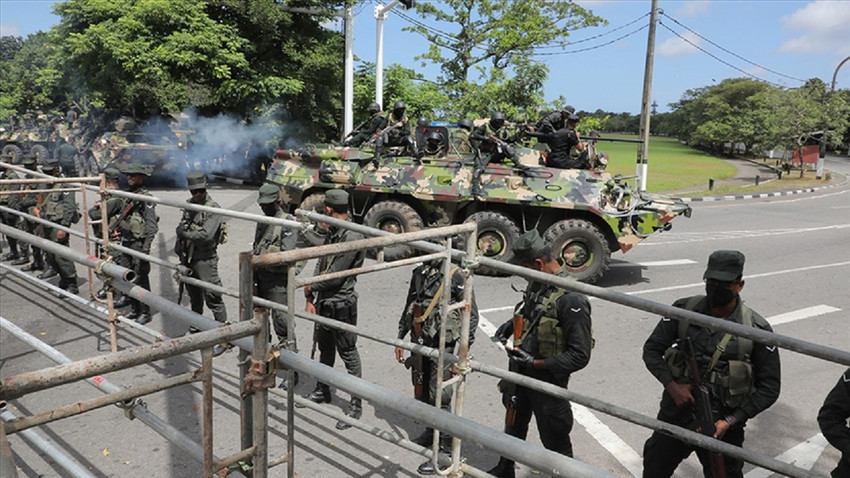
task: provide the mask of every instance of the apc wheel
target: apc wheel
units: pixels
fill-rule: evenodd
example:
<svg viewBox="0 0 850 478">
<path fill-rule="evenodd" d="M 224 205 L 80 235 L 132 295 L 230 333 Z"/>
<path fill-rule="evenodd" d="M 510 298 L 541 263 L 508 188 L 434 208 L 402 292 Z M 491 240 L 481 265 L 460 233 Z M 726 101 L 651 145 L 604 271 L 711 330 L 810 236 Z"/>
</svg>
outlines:
<svg viewBox="0 0 850 478">
<path fill-rule="evenodd" d="M 14 144 L 6 144 L 2 149 L 2 155 L 11 156 L 10 163 L 13 164 L 20 164 L 23 158 L 23 153 L 22 149 L 18 146 Z"/>
<path fill-rule="evenodd" d="M 543 237 L 544 241 L 551 246 L 554 256 L 562 260 L 571 276 L 580 281 L 588 283 L 592 283 L 599 279 L 608 268 L 610 257 L 610 250 L 603 234 L 594 224 L 585 220 L 571 219 L 557 222 L 548 228 Z"/>
<path fill-rule="evenodd" d="M 50 158 L 50 154 L 48 148 L 43 145 L 37 144 L 38 145 L 33 145 L 30 151 L 36 158 L 39 164 L 43 164 L 43 162 Z"/>
<path fill-rule="evenodd" d="M 324 212 L 324 204 L 325 194 L 322 192 L 312 194 L 303 200 L 298 208 L 307 211 L 322 213 Z M 318 223 L 313 223 L 316 227 L 305 230 L 302 234 L 302 239 L 311 246 L 323 245 L 327 234 L 325 230 L 318 227 Z"/>
<path fill-rule="evenodd" d="M 411 206 L 399 201 L 383 201 L 374 204 L 364 216 L 364 224 L 381 230 L 396 233 L 410 232 L 421 230 L 424 226 L 422 218 Z M 407 258 L 413 254 L 413 248 L 405 245 L 395 245 L 384 248 L 384 260 L 389 261 Z"/>
<path fill-rule="evenodd" d="M 520 235 L 520 230 L 512 220 L 503 214 L 496 212 L 483 211 L 472 214 L 464 222 L 477 222 L 478 226 L 476 241 L 476 248 L 479 254 L 491 259 L 507 262 L 513 257 L 512 249 L 514 244 Z M 504 276 L 504 274 L 483 266 L 476 269 L 476 274 L 491 276 Z"/>
</svg>

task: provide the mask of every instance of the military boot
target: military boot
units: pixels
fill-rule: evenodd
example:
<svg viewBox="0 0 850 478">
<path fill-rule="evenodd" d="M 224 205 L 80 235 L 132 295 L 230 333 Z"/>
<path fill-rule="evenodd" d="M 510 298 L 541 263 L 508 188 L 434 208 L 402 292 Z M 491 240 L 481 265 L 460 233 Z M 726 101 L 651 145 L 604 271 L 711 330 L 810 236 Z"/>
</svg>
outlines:
<svg viewBox="0 0 850 478">
<path fill-rule="evenodd" d="M 304 397 L 316 403 L 331 403 L 331 396 L 330 387 L 326 384 L 318 383 L 314 391 Z"/>
<path fill-rule="evenodd" d="M 96 292 L 95 297 L 99 300 L 105 300 L 107 297 L 107 287 L 104 286 Z"/>
<path fill-rule="evenodd" d="M 28 264 L 30 260 L 28 253 L 24 251 L 24 252 L 21 253 L 17 259 L 13 260 L 10 264 L 16 266 L 21 265 Z"/>
<path fill-rule="evenodd" d="M 46 280 L 54 277 L 58 275 L 58 273 L 52 266 L 48 266 L 46 270 L 37 276 L 38 279 Z"/>
<path fill-rule="evenodd" d="M 129 296 L 122 294 L 117 299 L 113 298 L 113 307 L 117 309 L 125 307 L 131 304 L 131 300 L 130 300 Z"/>
<path fill-rule="evenodd" d="M 40 257 L 38 258 L 34 257 L 33 262 L 20 269 L 25 272 L 38 271 L 36 270 L 44 271 L 44 265 L 43 261 Z"/>
<path fill-rule="evenodd" d="M 424 447 L 428 447 L 432 444 L 433 440 L 433 434 L 434 430 L 430 427 L 427 427 L 424 432 L 415 438 L 411 439 L 412 442 Z"/>
<path fill-rule="evenodd" d="M 350 401 L 349 408 L 346 414 L 349 417 L 356 420 L 360 419 L 362 412 L 362 400 L 356 397 L 352 397 Z M 352 425 L 343 421 L 339 421 L 336 425 L 336 429 L 341 430 L 349 429 Z"/>
<path fill-rule="evenodd" d="M 488 473 L 495 476 L 499 478 L 515 478 L 515 473 L 514 462 L 511 460 L 501 457 L 498 463 L 495 467 L 488 471 Z"/>
<path fill-rule="evenodd" d="M 278 387 L 280 390 L 287 391 L 288 389 L 287 377 L 288 376 L 284 375 Z M 297 386 L 299 381 L 299 373 L 295 371 L 294 376 L 294 386 Z"/>
<path fill-rule="evenodd" d="M 445 455 L 451 455 L 452 437 L 449 435 L 441 433 L 439 441 L 439 453 L 442 454 L 439 458 L 439 464 L 442 466 L 448 466 L 450 463 Z M 435 475 L 437 472 L 431 460 L 430 459 L 420 464 L 416 471 L 421 475 Z"/>
<path fill-rule="evenodd" d="M 10 251 L 2 256 L 2 258 L 0 258 L 0 261 L 4 262 L 17 260 L 20 257 L 17 251 Z"/>
</svg>

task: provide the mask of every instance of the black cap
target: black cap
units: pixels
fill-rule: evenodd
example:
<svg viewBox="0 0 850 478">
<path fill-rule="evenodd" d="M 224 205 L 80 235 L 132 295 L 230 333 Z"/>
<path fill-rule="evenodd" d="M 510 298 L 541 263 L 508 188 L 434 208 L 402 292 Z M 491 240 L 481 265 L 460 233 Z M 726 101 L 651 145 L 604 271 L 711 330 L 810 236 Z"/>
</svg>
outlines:
<svg viewBox="0 0 850 478">
<path fill-rule="evenodd" d="M 709 258 L 708 263 L 703 279 L 711 279 L 728 282 L 732 282 L 742 275 L 745 261 L 745 257 L 741 252 L 733 250 L 719 250 L 712 253 Z"/>
</svg>

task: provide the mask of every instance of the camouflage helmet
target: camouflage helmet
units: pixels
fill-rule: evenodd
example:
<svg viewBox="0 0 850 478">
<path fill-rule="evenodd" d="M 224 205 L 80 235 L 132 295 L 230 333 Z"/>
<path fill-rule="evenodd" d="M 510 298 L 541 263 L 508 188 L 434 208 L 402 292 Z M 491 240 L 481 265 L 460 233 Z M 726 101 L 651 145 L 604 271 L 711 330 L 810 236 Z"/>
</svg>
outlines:
<svg viewBox="0 0 850 478">
<path fill-rule="evenodd" d="M 377 102 L 373 102 L 371 103 L 370 103 L 367 109 L 369 113 L 374 114 L 375 114 L 381 111 L 381 107 Z"/>
</svg>

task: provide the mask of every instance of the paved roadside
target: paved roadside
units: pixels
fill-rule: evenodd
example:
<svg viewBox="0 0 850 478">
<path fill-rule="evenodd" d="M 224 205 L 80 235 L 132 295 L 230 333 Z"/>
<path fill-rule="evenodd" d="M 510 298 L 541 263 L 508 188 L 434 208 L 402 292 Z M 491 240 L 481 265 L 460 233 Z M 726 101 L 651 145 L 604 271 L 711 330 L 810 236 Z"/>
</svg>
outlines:
<svg viewBox="0 0 850 478">
<path fill-rule="evenodd" d="M 791 195 L 812 192 L 817 190 L 845 185 L 848 183 L 848 177 L 834 171 L 829 171 L 833 178 L 831 182 L 823 185 L 793 189 L 783 188 L 777 183 L 776 190 L 748 193 L 746 188 L 755 186 L 757 177 L 760 185 L 768 184 L 777 180 L 777 172 L 773 167 L 754 160 L 738 158 L 726 159 L 722 159 L 735 167 L 738 172 L 732 177 L 714 181 L 714 188 L 728 187 L 741 188 L 741 193 L 712 196 L 702 195 L 706 189 L 707 185 L 665 192 L 664 194 L 680 197 L 687 202 L 706 202 L 766 198 Z"/>
</svg>

